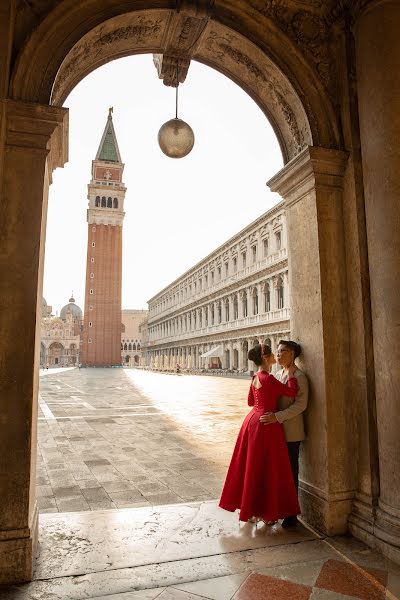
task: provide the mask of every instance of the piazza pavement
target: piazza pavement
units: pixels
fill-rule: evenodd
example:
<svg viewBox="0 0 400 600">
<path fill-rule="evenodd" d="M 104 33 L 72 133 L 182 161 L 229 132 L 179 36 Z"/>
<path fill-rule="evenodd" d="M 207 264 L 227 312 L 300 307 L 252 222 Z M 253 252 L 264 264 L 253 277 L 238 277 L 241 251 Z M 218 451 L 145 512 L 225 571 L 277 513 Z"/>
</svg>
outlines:
<svg viewBox="0 0 400 600">
<path fill-rule="evenodd" d="M 37 489 L 39 508 L 41 513 L 80 511 L 150 506 L 209 500 L 219 498 L 236 437 L 242 421 L 248 409 L 246 398 L 250 380 L 156 373 L 133 369 L 97 369 L 53 369 L 41 372 L 39 403 Z"/>
</svg>

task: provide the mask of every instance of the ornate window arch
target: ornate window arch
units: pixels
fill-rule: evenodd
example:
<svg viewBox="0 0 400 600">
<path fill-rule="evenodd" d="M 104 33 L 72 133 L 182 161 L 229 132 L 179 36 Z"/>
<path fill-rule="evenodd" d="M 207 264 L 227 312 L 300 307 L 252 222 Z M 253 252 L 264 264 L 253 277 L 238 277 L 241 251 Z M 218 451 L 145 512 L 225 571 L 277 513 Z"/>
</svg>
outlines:
<svg viewBox="0 0 400 600">
<path fill-rule="evenodd" d="M 100 207 L 100 196 L 96 196 L 95 203 L 95 207 Z"/>
<path fill-rule="evenodd" d="M 225 306 L 225 320 L 227 323 L 230 319 L 230 307 L 229 298 L 227 298 L 224 300 Z"/>
<path fill-rule="evenodd" d="M 259 310 L 259 305 L 258 290 L 255 286 L 252 291 L 252 302 L 253 314 L 256 315 L 258 314 Z"/>
<path fill-rule="evenodd" d="M 268 312 L 272 309 L 271 308 L 270 287 L 269 282 L 265 282 L 263 290 L 264 312 Z"/>
<path fill-rule="evenodd" d="M 106 198 L 104 195 L 101 200 L 101 207 L 106 207 Z"/>
<path fill-rule="evenodd" d="M 247 292 L 245 289 L 242 293 L 242 301 L 243 317 L 247 317 L 248 315 L 248 301 Z"/>
<path fill-rule="evenodd" d="M 236 294 L 235 294 L 233 302 L 233 319 L 236 320 L 237 320 L 239 315 L 239 311 L 238 298 Z"/>
<path fill-rule="evenodd" d="M 284 308 L 284 286 L 282 277 L 280 275 L 277 280 L 276 284 L 277 304 L 278 309 L 280 309 Z"/>
</svg>

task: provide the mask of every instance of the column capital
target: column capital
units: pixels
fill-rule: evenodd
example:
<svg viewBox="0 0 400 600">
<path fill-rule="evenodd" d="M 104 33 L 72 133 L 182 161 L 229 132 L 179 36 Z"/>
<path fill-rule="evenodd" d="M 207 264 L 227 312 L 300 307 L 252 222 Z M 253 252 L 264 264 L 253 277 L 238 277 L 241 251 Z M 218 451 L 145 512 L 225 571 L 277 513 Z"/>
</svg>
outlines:
<svg viewBox="0 0 400 600">
<path fill-rule="evenodd" d="M 290 161 L 271 179 L 267 183 L 271 191 L 279 193 L 285 200 L 288 205 L 293 204 L 312 191 L 318 191 L 318 189 L 331 189 L 342 190 L 343 179 L 348 157 L 348 153 L 340 150 L 335 150 L 312 146 L 308 146 Z"/>
<path fill-rule="evenodd" d="M 8 99 L 3 101 L 3 108 L 6 120 L 6 145 L 10 147 L 21 147 L 48 154 L 50 159 L 49 166 L 51 171 L 58 167 L 63 167 L 68 159 L 68 116 L 69 112 L 67 108 L 23 102 Z"/>
</svg>

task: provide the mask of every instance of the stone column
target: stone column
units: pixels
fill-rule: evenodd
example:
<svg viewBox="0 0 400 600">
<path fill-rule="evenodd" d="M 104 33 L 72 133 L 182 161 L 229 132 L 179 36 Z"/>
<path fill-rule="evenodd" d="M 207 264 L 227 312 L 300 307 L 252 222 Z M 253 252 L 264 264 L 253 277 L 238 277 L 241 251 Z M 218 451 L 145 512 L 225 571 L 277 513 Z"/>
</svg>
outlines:
<svg viewBox="0 0 400 600">
<path fill-rule="evenodd" d="M 254 316 L 253 303 L 253 301 L 252 288 L 248 288 L 246 291 L 247 297 L 248 315 L 249 317 Z"/>
<path fill-rule="evenodd" d="M 1 237 L 0 268 L 0 340 L 2 360 L 0 366 L 1 439 L 2 447 L 0 462 L 0 493 L 2 509 L 0 519 L 0 583 L 31 580 L 36 552 L 38 517 L 35 489 L 37 432 L 37 404 L 44 251 L 47 211 L 48 189 L 53 168 L 64 165 L 67 158 L 68 109 L 25 103 L 7 100 L 1 103 L 1 145 L 4 152 L 1 167 L 1 190 L 0 225 Z M 25 340 L 23 353 L 15 341 L 20 339 Z"/>
<path fill-rule="evenodd" d="M 245 290 L 241 290 L 238 294 L 238 319 L 240 319 L 244 318 L 243 304 L 243 300 L 245 292 Z"/>
<path fill-rule="evenodd" d="M 232 321 L 234 320 L 233 315 L 233 296 L 229 294 L 228 299 L 229 313 L 229 317 L 228 322 Z"/>
<path fill-rule="evenodd" d="M 283 287 L 284 303 L 283 307 L 288 309 L 289 305 L 289 280 L 288 271 L 283 272 Z"/>
<path fill-rule="evenodd" d="M 247 371 L 255 370 L 255 366 L 254 363 L 246 358 L 245 361 L 245 367 L 243 368 L 247 368 Z M 247 339 L 248 347 L 248 352 L 253 346 L 253 339 L 251 338 L 252 339 Z"/>
<path fill-rule="evenodd" d="M 400 4 L 395 0 L 369 2 L 357 19 L 355 27 L 356 57 L 361 144 L 370 280 L 375 371 L 376 406 L 377 415 L 380 491 L 374 534 L 377 539 L 376 544 L 388 557 L 400 561 L 400 473 L 399 468 L 400 446 L 400 418 L 399 405 L 400 373 L 399 369 L 400 359 L 399 329 L 400 317 L 399 283 L 400 279 L 400 211 L 399 188 L 400 158 L 399 140 L 400 136 L 400 40 L 399 36 Z"/>
<path fill-rule="evenodd" d="M 228 369 L 232 369 L 233 365 L 233 345 L 231 341 L 228 345 L 229 355 L 229 360 Z"/>
<path fill-rule="evenodd" d="M 212 326 L 211 319 L 211 304 L 208 304 L 206 309 L 207 311 L 207 327 L 208 327 Z"/>
<path fill-rule="evenodd" d="M 308 146 L 268 182 L 270 189 L 281 194 L 285 201 L 288 239 L 292 338 L 299 341 L 303 348 L 304 365 L 310 381 L 312 399 L 307 414 L 308 439 L 303 445 L 300 469 L 300 495 L 302 511 L 308 522 L 329 535 L 345 533 L 356 486 L 356 472 L 352 462 L 353 416 L 349 393 L 348 352 L 349 327 L 348 322 L 342 203 L 343 178 L 348 154 L 338 151 Z"/>
</svg>

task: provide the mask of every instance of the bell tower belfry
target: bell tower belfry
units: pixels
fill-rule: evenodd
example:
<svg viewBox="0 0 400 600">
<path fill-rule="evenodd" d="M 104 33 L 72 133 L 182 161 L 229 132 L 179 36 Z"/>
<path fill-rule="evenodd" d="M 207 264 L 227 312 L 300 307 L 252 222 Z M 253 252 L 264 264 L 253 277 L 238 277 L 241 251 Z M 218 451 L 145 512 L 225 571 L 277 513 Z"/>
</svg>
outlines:
<svg viewBox="0 0 400 600">
<path fill-rule="evenodd" d="M 85 299 L 81 364 L 88 367 L 95 366 L 100 367 L 121 366 L 121 300 L 122 278 L 122 230 L 124 215 L 124 201 L 126 188 L 122 180 L 124 165 L 121 158 L 112 119 L 113 108 L 110 108 L 107 121 L 96 157 L 92 164 L 92 177 L 88 187 L 88 208 L 87 212 L 88 234 Z"/>
</svg>

